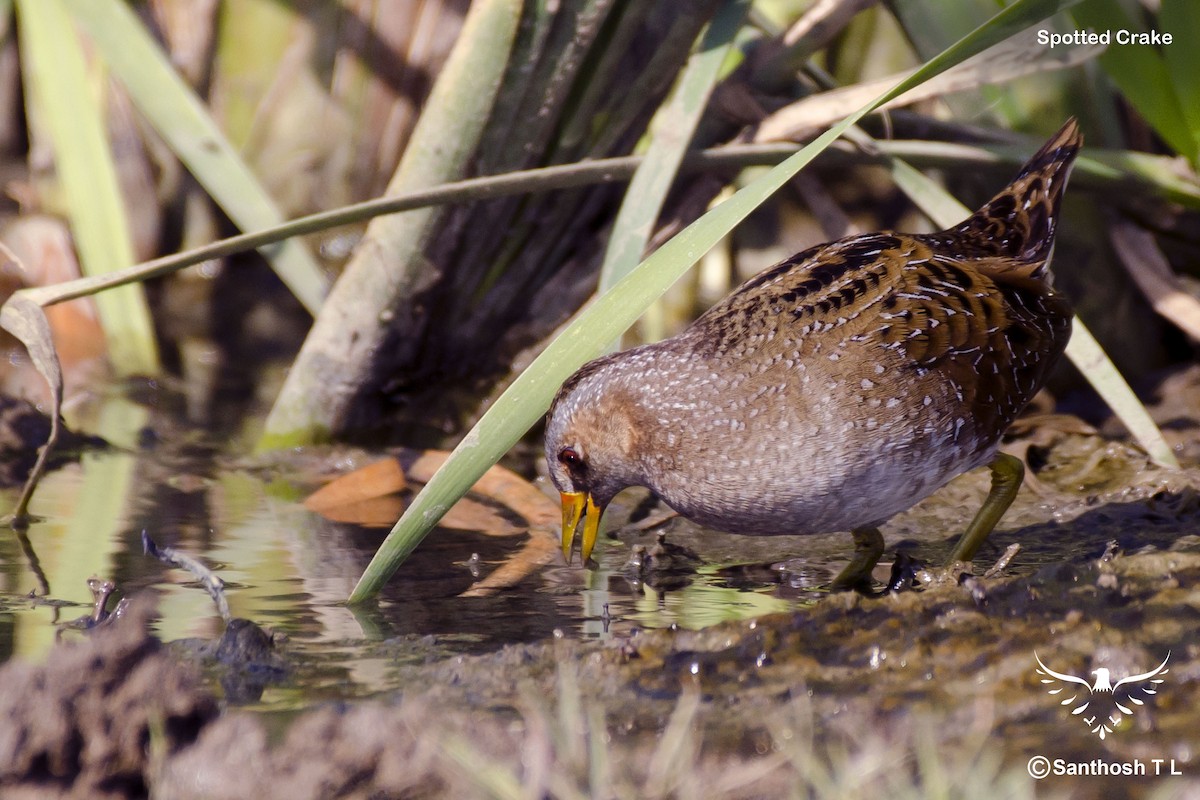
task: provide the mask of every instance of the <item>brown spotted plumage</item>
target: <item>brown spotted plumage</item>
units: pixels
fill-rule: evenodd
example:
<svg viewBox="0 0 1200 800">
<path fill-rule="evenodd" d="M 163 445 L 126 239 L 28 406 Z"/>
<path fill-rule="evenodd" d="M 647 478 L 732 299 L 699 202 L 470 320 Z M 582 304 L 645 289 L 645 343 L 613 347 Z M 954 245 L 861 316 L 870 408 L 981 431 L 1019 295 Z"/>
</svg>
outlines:
<svg viewBox="0 0 1200 800">
<path fill-rule="evenodd" d="M 871 551 L 841 583 L 860 583 L 882 547 L 875 528 L 963 471 L 992 462 L 996 488 L 955 554 L 968 560 L 1012 499 L 1021 478 L 1011 459 L 995 458 L 1000 435 L 1038 390 L 1069 339 L 1071 312 L 1066 300 L 1050 286 L 1047 270 L 1059 202 L 1082 138 L 1072 120 L 1035 155 L 1012 183 L 964 223 L 935 234 L 878 233 L 854 236 L 806 250 L 749 280 L 682 333 L 670 339 L 594 360 L 565 382 L 550 411 L 545 440 L 551 476 L 563 495 L 565 551 L 581 518 L 587 559 L 603 507 L 625 486 L 645 485 L 681 514 L 717 529 L 748 534 L 797 534 L 855 530 L 860 552 Z"/>
</svg>

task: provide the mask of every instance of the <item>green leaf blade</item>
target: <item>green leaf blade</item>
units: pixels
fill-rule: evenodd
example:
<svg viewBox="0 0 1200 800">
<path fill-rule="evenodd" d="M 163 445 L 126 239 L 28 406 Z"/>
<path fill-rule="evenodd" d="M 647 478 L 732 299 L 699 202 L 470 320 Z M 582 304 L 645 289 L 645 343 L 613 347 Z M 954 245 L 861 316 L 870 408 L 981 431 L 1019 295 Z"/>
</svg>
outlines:
<svg viewBox="0 0 1200 800">
<path fill-rule="evenodd" d="M 283 214 L 224 135 L 200 101 L 175 70 L 127 5 L 119 0 L 53 0 L 64 4 L 97 46 L 103 58 L 128 91 L 136 106 L 210 195 L 241 230 L 251 232 L 283 224 Z M 315 315 L 323 302 L 329 283 L 316 260 L 299 240 L 287 240 L 264 254 L 281 279 L 306 308 Z"/>
<path fill-rule="evenodd" d="M 127 216 L 99 104 L 90 87 L 87 64 L 62 0 L 21 0 L 17 4 L 20 37 L 24 55 L 23 71 L 29 98 L 43 121 L 53 146 L 56 169 L 64 193 L 72 231 L 83 270 L 90 275 L 102 275 L 124 268 L 133 262 L 133 248 Z M 119 375 L 156 374 L 160 365 L 150 316 L 141 286 L 127 286 L 96 298 L 98 313 L 107 338 L 110 360 Z"/>
<path fill-rule="evenodd" d="M 887 92 L 843 120 L 801 150 L 726 200 L 667 242 L 577 318 L 498 399 L 419 494 L 394 527 L 363 574 L 348 600 L 358 604 L 376 595 L 406 557 L 432 529 L 445 511 L 544 414 L 562 381 L 631 325 L 650 303 L 685 273 L 698 259 L 813 158 L 861 118 L 894 97 L 1005 38 L 1073 4 L 1073 0 L 1018 0 Z"/>
<path fill-rule="evenodd" d="M 699 50 L 690 59 L 674 93 L 659 110 L 651 126 L 652 138 L 644 160 L 629 185 L 617 216 L 601 268 L 598 291 L 602 294 L 627 275 L 641 260 L 664 202 L 716 82 L 721 68 L 732 46 L 750 5 L 746 0 L 728 0 L 718 11 L 702 39 Z"/>
<path fill-rule="evenodd" d="M 1162 55 L 1152 46 L 1144 45 L 1118 44 L 1114 40 L 1098 60 L 1126 98 L 1169 144 L 1193 163 L 1197 161 L 1197 141 L 1189 127 L 1178 97 L 1172 87 L 1170 70 Z M 1119 30 L 1140 31 L 1140 27 L 1130 19 L 1118 0 L 1089 0 L 1072 13 L 1082 26 L 1090 26 L 1096 33 L 1111 32 L 1114 37 Z M 1195 48 L 1195 42 L 1175 42 L 1172 47 Z"/>
<path fill-rule="evenodd" d="M 1195 0 L 1162 0 L 1159 18 L 1163 30 L 1170 33 L 1173 38 L 1172 44 L 1163 48 L 1171 87 L 1178 98 L 1184 121 L 1192 138 L 1195 156 L 1192 160 L 1193 167 L 1200 166 L 1200 101 L 1200 49 L 1195 44 L 1200 41 L 1200 19 Z"/>
</svg>

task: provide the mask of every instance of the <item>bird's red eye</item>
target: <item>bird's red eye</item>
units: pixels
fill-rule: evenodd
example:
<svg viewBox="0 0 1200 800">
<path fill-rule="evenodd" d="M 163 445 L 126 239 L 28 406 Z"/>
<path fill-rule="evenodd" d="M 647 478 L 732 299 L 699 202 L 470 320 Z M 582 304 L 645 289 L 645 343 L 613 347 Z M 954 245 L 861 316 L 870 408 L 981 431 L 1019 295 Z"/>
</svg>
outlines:
<svg viewBox="0 0 1200 800">
<path fill-rule="evenodd" d="M 570 447 L 566 447 L 561 450 L 558 455 L 558 460 L 569 469 L 579 469 L 584 467 L 584 463 L 581 455 L 574 449 Z"/>
</svg>

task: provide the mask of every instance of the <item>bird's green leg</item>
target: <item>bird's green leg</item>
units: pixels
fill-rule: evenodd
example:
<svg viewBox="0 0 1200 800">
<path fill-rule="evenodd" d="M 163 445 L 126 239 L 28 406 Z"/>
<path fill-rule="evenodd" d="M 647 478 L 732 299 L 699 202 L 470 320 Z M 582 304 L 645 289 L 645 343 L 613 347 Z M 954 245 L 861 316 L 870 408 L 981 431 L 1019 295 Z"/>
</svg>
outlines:
<svg viewBox="0 0 1200 800">
<path fill-rule="evenodd" d="M 873 527 L 855 528 L 852 532 L 855 545 L 854 556 L 850 562 L 832 582 L 831 588 L 834 592 L 853 589 L 870 589 L 872 580 L 871 573 L 884 552 L 884 540 L 878 529 Z"/>
<path fill-rule="evenodd" d="M 960 539 L 949 559 L 950 564 L 959 561 L 967 562 L 971 560 L 1014 500 L 1022 483 L 1024 475 L 1024 466 L 1021 460 L 1011 455 L 1000 453 L 989 463 L 992 479 L 992 487 L 982 506 Z"/>
</svg>

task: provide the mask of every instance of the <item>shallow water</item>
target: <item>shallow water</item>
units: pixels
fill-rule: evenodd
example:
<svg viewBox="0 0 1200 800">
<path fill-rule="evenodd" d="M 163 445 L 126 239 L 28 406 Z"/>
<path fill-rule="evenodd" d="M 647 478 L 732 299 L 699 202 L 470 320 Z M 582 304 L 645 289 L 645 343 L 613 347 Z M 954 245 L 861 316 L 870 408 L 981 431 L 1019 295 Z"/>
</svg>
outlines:
<svg viewBox="0 0 1200 800">
<path fill-rule="evenodd" d="M 331 522 L 305 509 L 300 501 L 325 480 L 369 464 L 385 454 L 332 448 L 292 452 L 268 461 L 241 458 L 252 435 L 214 436 L 117 397 L 102 408 L 93 427 L 121 447 L 53 472 L 39 489 L 27 538 L 0 536 L 0 658 L 41 659 L 68 620 L 90 614 L 89 576 L 112 580 L 124 596 L 158 595 L 155 635 L 206 668 L 200 700 L 213 693 L 253 714 L 223 713 L 182 756 L 174 778 L 190 787 L 198 769 L 244 785 L 239 758 L 289 774 L 299 762 L 338 776 L 373 752 L 380 770 L 423 762 L 413 754 L 435 742 L 450 755 L 435 780 L 478 782 L 479 755 L 501 742 L 515 766 L 537 751 L 589 776 L 601 762 L 657 780 L 660 751 L 671 743 L 712 759 L 680 769 L 702 787 L 729 776 L 729 762 L 761 772 L 769 788 L 745 796 L 778 796 L 813 776 L 813 757 L 829 761 L 837 778 L 856 786 L 864 763 L 912 765 L 936 751 L 959 796 L 1001 796 L 1000 784 L 1022 778 L 1031 753 L 1086 761 L 1172 758 L 1192 781 L 1170 797 L 1198 790 L 1194 725 L 1200 608 L 1200 502 L 1197 470 L 1162 471 L 1129 445 L 1088 434 L 1041 437 L 1039 468 L 976 561 L 978 574 L 1014 543 L 1022 549 L 999 577 L 944 584 L 876 599 L 820 591 L 850 556 L 849 536 L 738 537 L 700 529 L 678 518 L 665 520 L 634 490 L 610 506 L 595 569 L 553 561 L 489 598 L 460 595 L 544 531 L 503 536 L 438 528 L 397 573 L 379 601 L 354 610 L 343 604 L 385 531 Z M 1171 657 L 1171 678 L 1158 699 L 1105 741 L 1098 738 L 1037 683 L 1034 652 L 1081 676 L 1098 663 L 1127 675 Z M 894 551 L 939 564 L 988 489 L 986 470 L 960 477 L 883 528 L 889 551 L 874 577 L 884 581 Z M 226 625 L 195 577 L 141 552 L 143 529 L 156 543 L 198 557 L 223 579 L 231 612 L 275 633 L 278 645 L 269 658 L 229 668 L 211 657 Z M 100 684 L 87 677 L 62 688 L 123 697 L 119 682 Z M 1061 779 L 1040 786 L 1088 798 L 1099 784 Z M 411 740 L 416 750 L 387 754 L 372 747 Z M 1141 797 L 1153 784 L 1123 786 L 1116 796 Z M 611 748 L 580 761 L 590 742 Z M 78 656 L 61 647 L 50 664 Z M 1004 776 L 977 766 L 1004 763 Z M 96 647 L 121 637 L 89 636 Z"/>
<path fill-rule="evenodd" d="M 664 593 L 629 578 L 622 567 L 629 548 L 613 542 L 605 551 L 598 570 L 555 564 L 490 597 L 459 597 L 478 577 L 518 550 L 524 535 L 503 538 L 437 528 L 395 576 L 378 603 L 354 610 L 343 603 L 386 531 L 331 522 L 305 509 L 299 501 L 316 486 L 311 477 L 316 462 L 326 469 L 369 463 L 371 455 L 310 452 L 296 455 L 297 468 L 227 466 L 228 458 L 193 433 L 147 435 L 132 425 L 146 416 L 125 400 L 113 400 L 123 407 L 109 416 L 118 423 L 101 432 L 121 447 L 91 454 L 46 476 L 35 496 L 26 549 L 14 534 L 0 537 L 0 658 L 40 659 L 59 637 L 81 636 L 64 624 L 91 613 L 90 576 L 114 581 L 118 598 L 152 590 L 159 596 L 155 633 L 164 641 L 219 639 L 225 624 L 197 579 L 142 552 L 142 530 L 156 542 L 199 558 L 223 580 L 231 612 L 284 637 L 282 651 L 290 666 L 286 679 L 267 688 L 256 707 L 280 711 L 326 700 L 364 697 L 397 689 L 397 668 L 455 654 L 488 652 L 506 644 L 562 637 L 593 639 L 626 634 L 633 628 L 678 626 L 692 628 L 792 607 L 769 582 L 728 589 L 726 577 L 710 567 L 688 577 L 686 586 Z M 14 488 L 0 499 L 11 507 L 18 493 Z"/>
<path fill-rule="evenodd" d="M 639 574 L 627 564 L 635 547 L 654 549 L 655 533 L 626 526 L 638 495 L 622 497 L 609 511 L 607 523 L 619 536 L 600 543 L 596 570 L 555 562 L 491 597 L 460 597 L 478 577 L 518 551 L 524 535 L 501 537 L 437 528 L 393 578 L 378 603 L 352 609 L 343 603 L 386 531 L 330 522 L 302 507 L 300 500 L 320 484 L 314 476 L 363 466 L 378 456 L 359 452 L 318 450 L 294 453 L 271 464 L 238 465 L 203 435 L 116 397 L 97 414 L 99 432 L 118 445 L 47 475 L 35 498 L 27 552 L 14 535 L 0 537 L 0 658 L 39 659 L 62 633 L 62 623 L 90 613 L 89 576 L 113 580 L 120 597 L 151 590 L 158 594 L 157 635 L 166 642 L 219 639 L 225 625 L 198 580 L 143 553 L 141 535 L 199 558 L 222 578 L 232 615 L 251 620 L 281 637 L 287 674 L 267 687 L 253 708 L 283 711 L 329 700 L 367 697 L 400 689 L 405 668 L 459 654 L 489 653 L 504 645 L 560 638 L 587 639 L 625 638 L 638 628 L 702 628 L 722 621 L 748 618 L 810 604 L 850 554 L 849 536 L 744 538 L 701 530 L 677 518 L 656 528 L 692 555 L 681 569 Z M 1071 496 L 1074 508 L 1026 488 L 982 558 L 995 557 L 1013 540 L 1026 548 L 1012 568 L 1027 573 L 1047 563 L 1101 553 L 1109 539 L 1130 535 L 1140 543 L 1166 545 L 1177 534 L 1179 511 L 1168 497 L 1161 536 L 1142 498 L 1090 510 L 1084 490 Z M 986 493 L 986 474 L 966 475 L 885 528 L 888 544 L 934 562 L 943 558 L 954 535 Z M 1094 443 L 1076 458 L 1095 465 L 1086 481 L 1072 474 L 1069 464 L 1053 466 L 1088 492 L 1107 479 Z M 1116 480 L 1136 478 L 1116 470 Z M 875 575 L 886 580 L 886 564 Z"/>
</svg>

